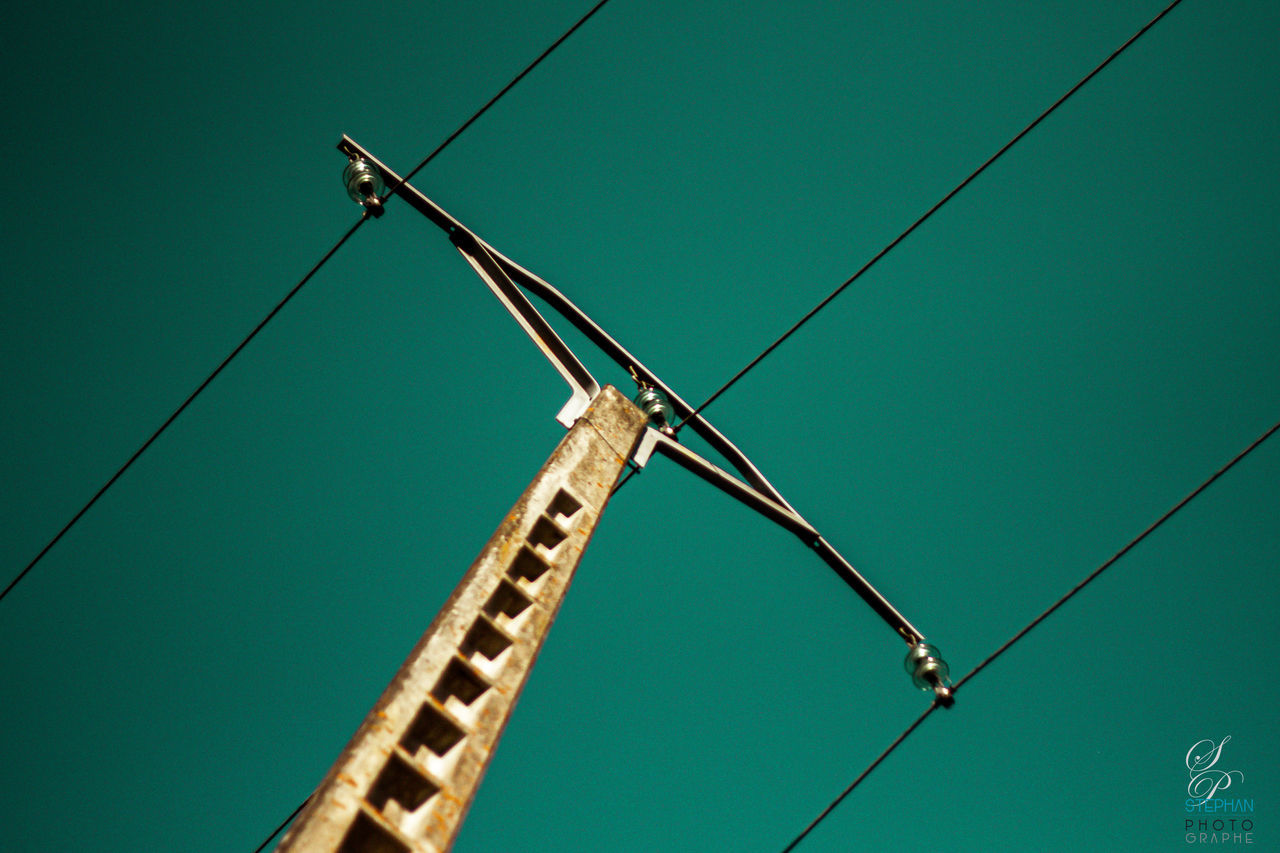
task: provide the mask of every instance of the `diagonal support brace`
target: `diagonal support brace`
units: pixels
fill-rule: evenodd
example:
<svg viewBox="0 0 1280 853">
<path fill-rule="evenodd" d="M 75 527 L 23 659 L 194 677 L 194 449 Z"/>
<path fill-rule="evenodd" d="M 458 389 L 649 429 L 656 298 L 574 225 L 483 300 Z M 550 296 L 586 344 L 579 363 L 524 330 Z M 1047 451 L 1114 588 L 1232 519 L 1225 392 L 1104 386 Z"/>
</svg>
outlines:
<svg viewBox="0 0 1280 853">
<path fill-rule="evenodd" d="M 685 469 L 715 486 L 794 534 L 807 545 L 892 628 L 910 645 L 922 642 L 925 637 L 886 598 L 807 521 L 788 505 L 784 505 L 731 475 L 657 430 L 651 427 L 646 430 L 633 457 L 636 465 L 643 468 L 656 451 Z"/>
<path fill-rule="evenodd" d="M 469 231 L 455 231 L 450 235 L 454 245 L 571 388 L 571 397 L 558 414 L 556 419 L 566 427 L 571 427 L 587 408 L 600 391 L 600 386 L 575 355 L 524 295 L 491 254 L 485 244 Z"/>
</svg>

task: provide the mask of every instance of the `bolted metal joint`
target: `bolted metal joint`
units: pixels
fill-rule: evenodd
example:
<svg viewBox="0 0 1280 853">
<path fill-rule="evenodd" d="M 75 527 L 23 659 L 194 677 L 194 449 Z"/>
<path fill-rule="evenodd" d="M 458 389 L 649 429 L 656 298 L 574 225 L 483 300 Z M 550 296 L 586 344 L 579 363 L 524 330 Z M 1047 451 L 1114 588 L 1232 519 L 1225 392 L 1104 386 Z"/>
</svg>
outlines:
<svg viewBox="0 0 1280 853">
<path fill-rule="evenodd" d="M 933 691 L 938 702 L 945 707 L 951 707 L 954 703 L 953 691 L 949 679 L 949 667 L 936 646 L 923 642 L 918 642 L 910 646 L 903 665 L 917 688 L 925 692 Z"/>
<path fill-rule="evenodd" d="M 381 216 L 384 211 L 381 195 L 386 189 L 380 172 L 372 162 L 363 158 L 352 158 L 343 171 L 343 179 L 350 197 L 365 208 L 368 213 L 376 218 Z"/>
</svg>

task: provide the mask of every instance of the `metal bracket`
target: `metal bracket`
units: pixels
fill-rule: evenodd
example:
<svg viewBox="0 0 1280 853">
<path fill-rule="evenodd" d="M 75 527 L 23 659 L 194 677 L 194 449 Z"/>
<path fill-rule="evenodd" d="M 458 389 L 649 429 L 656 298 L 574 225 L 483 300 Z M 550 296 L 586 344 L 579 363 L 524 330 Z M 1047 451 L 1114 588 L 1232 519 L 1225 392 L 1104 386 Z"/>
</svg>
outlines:
<svg viewBox="0 0 1280 853">
<path fill-rule="evenodd" d="M 657 430 L 648 427 L 632 457 L 639 468 L 647 464 L 655 450 L 798 536 L 910 646 L 924 641 L 924 636 L 889 602 L 785 500 L 741 450 L 557 289 L 493 248 L 345 134 L 337 146 L 345 155 L 366 159 L 380 171 L 391 195 L 397 195 L 447 233 L 452 242 L 571 387 L 573 394 L 556 419 L 567 427 L 580 417 L 600 389 L 596 381 L 520 290 L 522 286 L 545 301 L 621 367 L 666 394 L 676 414 L 739 472 L 745 483 Z"/>
</svg>

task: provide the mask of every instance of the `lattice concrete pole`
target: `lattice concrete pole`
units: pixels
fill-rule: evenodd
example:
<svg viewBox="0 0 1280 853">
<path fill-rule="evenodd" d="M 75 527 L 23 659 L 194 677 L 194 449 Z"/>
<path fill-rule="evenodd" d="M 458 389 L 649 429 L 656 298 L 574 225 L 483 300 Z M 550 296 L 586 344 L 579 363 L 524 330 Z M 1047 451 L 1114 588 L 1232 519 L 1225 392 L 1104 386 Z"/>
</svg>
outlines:
<svg viewBox="0 0 1280 853">
<path fill-rule="evenodd" d="M 494 749 L 612 489 L 645 427 L 645 416 L 616 389 L 606 386 L 585 414 L 571 428 L 492 537 L 365 720 L 277 850 L 352 853 L 441 853 L 451 846 Z"/>
</svg>

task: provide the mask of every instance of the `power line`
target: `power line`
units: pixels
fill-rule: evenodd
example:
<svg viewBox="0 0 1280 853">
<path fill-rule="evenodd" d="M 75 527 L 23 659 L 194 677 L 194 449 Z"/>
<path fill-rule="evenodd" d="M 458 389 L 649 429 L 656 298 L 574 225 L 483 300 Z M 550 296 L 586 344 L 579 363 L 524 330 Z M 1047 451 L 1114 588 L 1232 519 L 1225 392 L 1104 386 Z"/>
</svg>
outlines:
<svg viewBox="0 0 1280 853">
<path fill-rule="evenodd" d="M 1037 117 L 875 255 L 737 373 L 676 426 L 677 431 L 692 418 L 710 405 L 828 304 L 872 267 L 1011 148 L 1129 47 L 1183 0 L 1173 1 Z"/>
<path fill-rule="evenodd" d="M 1214 482 L 1280 429 L 1280 420 L 1191 492 L 1074 587 L 975 667 L 954 685 L 953 690 L 957 690 L 1017 642 L 1149 535 L 1162 525 Z"/>
<path fill-rule="evenodd" d="M 847 787 L 785 848 L 782 853 L 789 853 L 825 818 L 890 754 L 939 706 L 936 700 L 910 725 Z"/>
<path fill-rule="evenodd" d="M 1 602 L 9 593 L 102 496 L 265 326 L 299 291 L 360 226 L 368 217 L 367 212 L 337 242 L 191 394 L 66 524 L 19 574 L 0 593 Z M 441 143 L 400 181 L 405 183 L 429 163 L 453 141 L 608 2 L 601 0 Z M 393 187 L 384 194 L 383 199 L 390 197 Z"/>
<path fill-rule="evenodd" d="M 270 833 L 252 853 L 262 853 L 276 836 L 291 822 L 296 818 L 303 809 L 311 800 L 310 794 L 295 808 L 293 812 Z"/>
<path fill-rule="evenodd" d="M 400 182 L 386 191 L 382 199 L 390 198 L 395 189 L 411 180 L 418 172 L 434 159 L 437 155 L 546 58 L 610 0 L 601 0 L 595 5 L 538 56 L 485 104 L 402 178 Z"/>
<path fill-rule="evenodd" d="M 1034 619 L 952 686 L 953 694 L 1002 654 L 1162 525 L 1217 480 L 1280 429 L 1279 420 L 1265 432 L 1209 477 L 1048 608 Z M 789 853 L 825 818 L 893 751 L 939 706 L 936 698 L 922 715 L 908 727 L 784 849 L 783 853 Z"/>
<path fill-rule="evenodd" d="M 611 498 L 618 493 L 627 482 L 636 474 L 640 471 L 640 467 L 635 467 L 633 463 L 625 475 L 615 485 L 611 491 L 609 497 Z"/>
<path fill-rule="evenodd" d="M 32 569 L 182 413 L 251 341 L 302 288 L 369 217 L 366 213 L 352 225 L 342 236 L 209 375 L 173 412 L 161 425 L 105 483 L 44 547 L 36 556 L 0 593 L 1 602 Z"/>
</svg>

